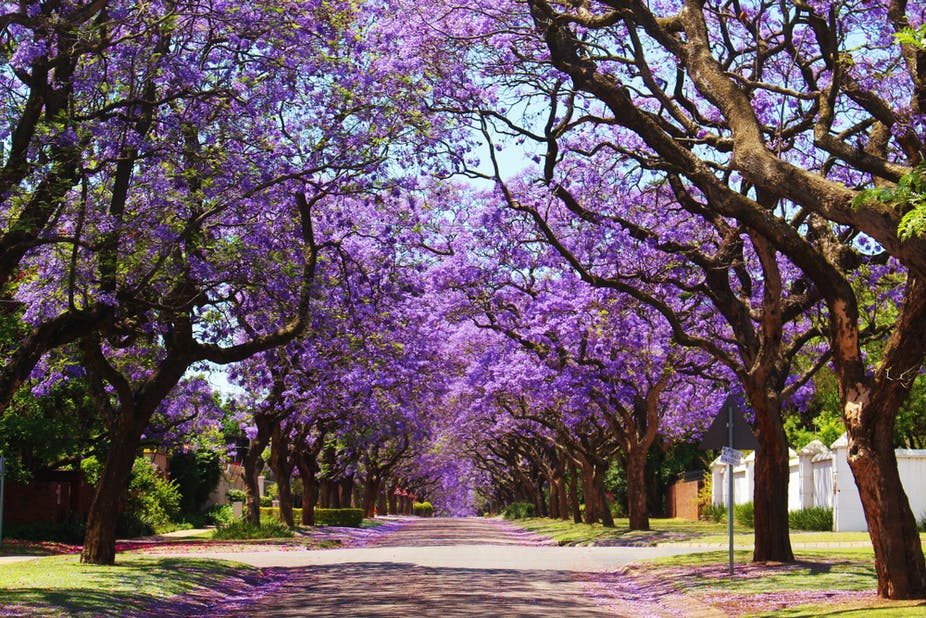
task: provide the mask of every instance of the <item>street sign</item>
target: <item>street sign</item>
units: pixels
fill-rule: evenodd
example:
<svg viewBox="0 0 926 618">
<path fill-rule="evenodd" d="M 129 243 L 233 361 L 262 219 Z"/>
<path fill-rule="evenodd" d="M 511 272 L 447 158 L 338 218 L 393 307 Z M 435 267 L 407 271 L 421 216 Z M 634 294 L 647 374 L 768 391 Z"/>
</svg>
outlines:
<svg viewBox="0 0 926 618">
<path fill-rule="evenodd" d="M 741 462 L 743 449 L 758 450 L 758 441 L 743 416 L 735 397 L 731 393 L 726 399 L 702 439 L 701 449 L 722 449 L 720 459 L 721 463 L 726 464 L 727 490 L 727 506 L 729 569 L 730 577 L 734 574 L 733 516 L 734 494 L 733 467 Z"/>
<path fill-rule="evenodd" d="M 742 450 L 758 450 L 759 445 L 734 396 L 729 394 L 702 439 L 701 444 L 701 449 L 720 449 L 726 446 Z M 733 423 L 732 440 L 728 424 L 731 419 Z"/>
<path fill-rule="evenodd" d="M 722 449 L 720 457 L 720 462 L 724 464 L 735 466 L 740 465 L 742 458 L 742 451 L 725 446 Z"/>
</svg>

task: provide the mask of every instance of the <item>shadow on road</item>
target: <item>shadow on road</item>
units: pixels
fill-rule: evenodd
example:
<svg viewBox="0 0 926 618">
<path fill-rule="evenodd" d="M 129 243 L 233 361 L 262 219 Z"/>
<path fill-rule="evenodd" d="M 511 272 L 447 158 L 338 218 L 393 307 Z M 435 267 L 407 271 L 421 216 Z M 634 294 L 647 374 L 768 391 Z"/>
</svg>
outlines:
<svg viewBox="0 0 926 618">
<path fill-rule="evenodd" d="M 246 608 L 214 614 L 218 616 L 353 616 L 376 617 L 422 616 L 486 617 L 569 616 L 573 618 L 598 618 L 615 615 L 596 605 L 576 574 L 564 572 L 433 568 L 404 564 L 355 563 L 351 564 L 277 570 L 285 580 L 273 594 Z"/>
<path fill-rule="evenodd" d="M 377 547 L 406 547 L 464 545 L 548 545 L 556 543 L 533 533 L 498 520 L 467 518 L 458 519 L 421 519 L 378 538 L 369 545 Z"/>
</svg>

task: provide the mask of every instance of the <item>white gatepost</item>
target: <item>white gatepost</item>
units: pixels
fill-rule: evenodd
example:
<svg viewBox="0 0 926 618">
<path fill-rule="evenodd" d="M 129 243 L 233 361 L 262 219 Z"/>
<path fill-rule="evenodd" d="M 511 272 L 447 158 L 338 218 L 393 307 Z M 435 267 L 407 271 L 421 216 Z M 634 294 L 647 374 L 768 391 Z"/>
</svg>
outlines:
<svg viewBox="0 0 926 618">
<path fill-rule="evenodd" d="M 819 456 L 828 456 L 831 452 L 820 440 L 813 440 L 800 450 L 798 457 L 799 472 L 798 476 L 799 492 L 799 505 L 796 510 L 819 506 L 816 490 L 814 467 L 814 460 Z"/>
<path fill-rule="evenodd" d="M 898 465 L 898 470 L 902 485 L 909 501 L 910 508 L 918 524 L 926 517 L 926 452 L 922 449 L 897 449 L 895 452 Z"/>
<path fill-rule="evenodd" d="M 851 531 L 867 531 L 867 525 L 857 487 L 847 459 L 848 442 L 847 435 L 844 434 L 830 446 L 833 452 L 833 480 L 832 484 L 834 493 L 833 508 L 833 530 L 838 532 Z"/>
</svg>

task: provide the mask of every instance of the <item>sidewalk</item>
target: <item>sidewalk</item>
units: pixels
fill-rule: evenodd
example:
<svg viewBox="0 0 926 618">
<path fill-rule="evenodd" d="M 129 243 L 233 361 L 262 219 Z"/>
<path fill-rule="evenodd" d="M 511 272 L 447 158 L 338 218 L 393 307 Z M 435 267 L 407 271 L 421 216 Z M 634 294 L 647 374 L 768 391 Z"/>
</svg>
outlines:
<svg viewBox="0 0 926 618">
<path fill-rule="evenodd" d="M 871 543 L 867 541 L 852 541 L 848 542 L 828 542 L 806 543 L 791 543 L 792 549 L 835 549 L 858 548 L 871 548 Z M 715 550 L 726 550 L 730 546 L 726 543 L 709 543 L 687 542 L 668 542 L 664 543 L 657 543 L 656 547 L 684 547 Z M 754 549 L 754 544 L 735 544 L 733 549 L 748 551 Z"/>
</svg>

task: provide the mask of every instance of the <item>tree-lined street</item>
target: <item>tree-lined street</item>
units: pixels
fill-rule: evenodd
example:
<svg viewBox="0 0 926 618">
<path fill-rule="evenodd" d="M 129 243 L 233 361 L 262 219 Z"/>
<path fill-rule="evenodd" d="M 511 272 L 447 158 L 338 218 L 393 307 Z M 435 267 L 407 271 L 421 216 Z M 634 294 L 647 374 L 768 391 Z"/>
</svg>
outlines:
<svg viewBox="0 0 926 618">
<path fill-rule="evenodd" d="M 559 547 L 548 540 L 501 521 L 478 518 L 406 520 L 399 529 L 381 535 L 369 547 L 298 552 L 213 552 L 197 555 L 237 561 L 265 568 L 280 567 L 282 585 L 239 612 L 222 613 L 221 606 L 214 608 L 220 616 L 252 615 L 271 616 L 340 615 L 391 617 L 411 614 L 429 616 L 534 616 L 565 615 L 585 618 L 631 614 L 615 613 L 614 604 L 621 602 L 595 581 L 592 574 L 612 572 L 631 562 L 700 551 L 696 548 L 584 547 Z"/>
<path fill-rule="evenodd" d="M 19 542 L 60 543 L 91 572 L 118 564 L 119 540 L 182 528 L 215 527 L 211 541 L 294 538 L 315 548 L 317 529 L 371 527 L 379 516 L 539 518 L 644 534 L 672 513 L 749 527 L 754 568 L 801 569 L 792 538 L 798 531 L 834 529 L 833 492 L 858 491 L 879 597 L 890 601 L 926 600 L 926 567 L 920 534 L 926 523 L 907 497 L 926 488 L 901 479 L 896 449 L 926 446 L 926 6 L 911 1 L 631 0 L 214 0 L 23 0 L 0 2 L 0 455 L 13 504 L 3 530 Z M 392 593 L 459 594 L 467 568 L 476 579 L 498 571 L 515 606 L 532 596 L 585 603 L 576 574 L 614 570 L 631 551 L 498 544 L 512 536 L 483 521 L 418 522 L 382 537 L 390 546 L 303 552 L 299 590 L 327 590 L 328 581 L 361 566 Z M 718 451 L 699 447 L 703 434 L 725 400 L 741 409 L 752 434 L 751 493 L 728 508 L 706 474 Z M 790 453 L 816 440 L 830 445 L 844 435 L 850 472 L 837 479 L 794 478 Z M 834 488 L 810 505 L 796 482 Z M 276 557 L 239 554 L 269 569 Z M 384 586 L 392 568 L 406 580 Z"/>
</svg>

